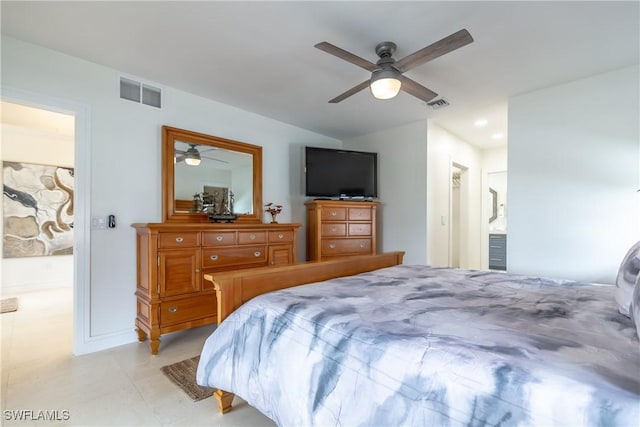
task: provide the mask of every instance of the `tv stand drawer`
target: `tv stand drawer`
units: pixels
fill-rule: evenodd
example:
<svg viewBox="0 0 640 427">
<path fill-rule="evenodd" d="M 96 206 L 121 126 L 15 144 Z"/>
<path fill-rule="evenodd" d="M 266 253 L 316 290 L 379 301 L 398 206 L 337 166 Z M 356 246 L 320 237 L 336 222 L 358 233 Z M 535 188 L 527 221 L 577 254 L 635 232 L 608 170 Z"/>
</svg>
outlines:
<svg viewBox="0 0 640 427">
<path fill-rule="evenodd" d="M 331 207 L 323 210 L 322 209 L 321 216 L 322 221 L 345 221 L 347 217 L 346 213 L 348 211 L 344 208 L 338 207 Z"/>
<path fill-rule="evenodd" d="M 322 254 L 328 256 L 333 256 L 345 254 L 355 255 L 370 254 L 371 252 L 371 239 L 327 239 L 322 241 Z"/>
</svg>

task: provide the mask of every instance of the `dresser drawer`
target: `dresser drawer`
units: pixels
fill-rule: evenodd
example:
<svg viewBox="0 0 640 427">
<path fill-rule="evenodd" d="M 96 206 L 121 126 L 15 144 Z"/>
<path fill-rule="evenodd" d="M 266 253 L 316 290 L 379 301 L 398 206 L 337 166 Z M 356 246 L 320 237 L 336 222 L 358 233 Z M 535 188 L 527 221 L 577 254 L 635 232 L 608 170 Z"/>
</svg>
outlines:
<svg viewBox="0 0 640 427">
<path fill-rule="evenodd" d="M 348 208 L 348 219 L 351 221 L 355 220 L 368 221 L 372 220 L 372 210 L 369 208 Z"/>
<path fill-rule="evenodd" d="M 346 223 L 323 223 L 321 233 L 322 236 L 346 236 Z"/>
<path fill-rule="evenodd" d="M 203 318 L 217 314 L 217 306 L 215 293 L 201 295 L 188 297 L 160 303 L 160 322 L 162 326 L 184 322 Z"/>
<path fill-rule="evenodd" d="M 371 223 L 350 223 L 348 228 L 349 232 L 348 235 L 351 236 L 370 236 L 371 234 Z"/>
<path fill-rule="evenodd" d="M 166 249 L 186 247 L 195 247 L 199 246 L 200 242 L 200 233 L 196 232 L 165 232 L 159 233 L 158 242 L 158 249 Z"/>
<path fill-rule="evenodd" d="M 236 243 L 236 235 L 235 231 L 217 231 L 213 232 L 203 232 L 203 246 L 211 246 L 232 245 Z"/>
<path fill-rule="evenodd" d="M 269 231 L 268 236 L 268 243 L 284 243 L 293 242 L 294 238 L 294 231 L 284 230 L 286 231 Z"/>
<path fill-rule="evenodd" d="M 203 268 L 234 266 L 246 264 L 266 264 L 267 260 L 267 250 L 266 246 L 245 246 L 241 247 L 211 248 L 203 249 Z"/>
<path fill-rule="evenodd" d="M 324 239 L 322 242 L 322 256 L 333 256 L 345 254 L 367 254 L 371 253 L 371 239 Z"/>
<path fill-rule="evenodd" d="M 333 221 L 346 220 L 346 212 L 347 212 L 346 208 L 334 207 L 329 207 L 321 210 L 321 219 L 324 221 Z"/>
<path fill-rule="evenodd" d="M 267 233 L 264 231 L 238 231 L 238 244 L 244 245 L 245 244 L 259 244 L 266 243 L 267 239 L 266 237 Z"/>
</svg>

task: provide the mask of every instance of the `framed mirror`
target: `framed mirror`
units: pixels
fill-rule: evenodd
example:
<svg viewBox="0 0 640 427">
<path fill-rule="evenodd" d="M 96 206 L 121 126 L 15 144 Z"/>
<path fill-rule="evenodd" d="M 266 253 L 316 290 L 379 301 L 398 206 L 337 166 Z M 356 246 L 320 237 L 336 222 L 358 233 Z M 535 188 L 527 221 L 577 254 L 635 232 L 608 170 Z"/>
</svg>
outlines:
<svg viewBox="0 0 640 427">
<path fill-rule="evenodd" d="M 167 126 L 162 127 L 162 178 L 163 200 L 163 221 L 200 222 L 208 222 L 207 205 L 202 203 L 203 194 L 205 199 L 212 198 L 216 210 L 223 209 L 237 215 L 236 222 L 260 223 L 262 216 L 262 147 L 232 140 Z"/>
</svg>

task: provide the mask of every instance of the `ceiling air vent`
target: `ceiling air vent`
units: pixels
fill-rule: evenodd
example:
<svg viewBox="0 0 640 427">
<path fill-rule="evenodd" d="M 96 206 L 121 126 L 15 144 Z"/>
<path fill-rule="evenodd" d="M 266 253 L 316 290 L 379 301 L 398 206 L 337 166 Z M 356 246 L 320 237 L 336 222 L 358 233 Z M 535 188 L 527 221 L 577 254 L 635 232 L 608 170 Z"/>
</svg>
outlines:
<svg viewBox="0 0 640 427">
<path fill-rule="evenodd" d="M 441 99 L 427 103 L 427 105 L 434 109 L 437 109 L 445 107 L 449 105 L 450 105 L 449 102 L 442 98 Z"/>
<path fill-rule="evenodd" d="M 120 98 L 123 99 L 159 108 L 161 108 L 161 96 L 162 92 L 160 88 L 153 87 L 131 79 L 120 77 Z"/>
</svg>

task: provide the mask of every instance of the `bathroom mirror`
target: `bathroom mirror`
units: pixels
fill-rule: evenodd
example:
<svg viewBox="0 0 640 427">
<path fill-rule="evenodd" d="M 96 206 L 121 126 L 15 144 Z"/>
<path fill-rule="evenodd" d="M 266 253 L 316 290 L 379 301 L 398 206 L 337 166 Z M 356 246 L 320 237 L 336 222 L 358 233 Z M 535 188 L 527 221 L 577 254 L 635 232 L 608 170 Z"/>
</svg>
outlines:
<svg viewBox="0 0 640 427">
<path fill-rule="evenodd" d="M 233 207 L 233 214 L 237 215 L 236 222 L 245 222 L 260 223 L 262 216 L 262 147 L 232 140 L 167 126 L 162 127 L 162 177 L 163 199 L 163 221 L 200 222 L 208 222 L 208 216 L 201 204 L 196 201 L 196 195 L 209 194 L 224 195 L 223 203 L 229 208 Z M 220 204 L 222 199 L 218 199 L 216 203 Z"/>
</svg>

